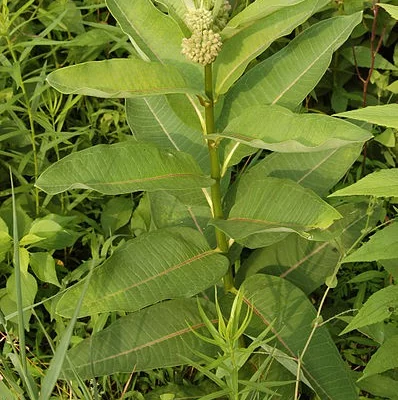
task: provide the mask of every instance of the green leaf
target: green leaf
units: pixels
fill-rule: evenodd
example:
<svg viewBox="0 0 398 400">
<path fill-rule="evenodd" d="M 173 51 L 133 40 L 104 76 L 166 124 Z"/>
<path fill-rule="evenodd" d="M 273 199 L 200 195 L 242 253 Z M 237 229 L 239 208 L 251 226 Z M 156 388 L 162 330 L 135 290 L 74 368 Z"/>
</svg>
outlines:
<svg viewBox="0 0 398 400">
<path fill-rule="evenodd" d="M 203 205 L 197 204 L 189 205 L 185 204 L 168 192 L 154 192 L 148 194 L 150 202 L 152 226 L 158 229 L 175 226 L 187 226 L 199 231 L 204 235 L 209 243 L 216 245 L 214 232 L 214 228 L 208 225 L 209 220 L 212 218 L 211 210 L 208 204 Z"/>
<path fill-rule="evenodd" d="M 243 73 L 250 61 L 260 54 L 270 46 L 272 42 L 281 37 L 290 33 L 294 28 L 302 23 L 306 20 L 315 12 L 327 4 L 327 0 L 306 0 L 297 4 L 283 8 L 255 22 L 225 41 L 214 65 L 215 83 L 215 91 L 218 95 L 226 93 L 231 86 L 240 76 Z M 238 47 L 239 52 L 235 51 Z"/>
<path fill-rule="evenodd" d="M 62 93 L 71 94 L 80 94 L 108 98 L 125 98 L 173 93 L 182 93 L 201 94 L 202 90 L 195 80 L 187 81 L 177 68 L 171 65 L 167 65 L 153 62 L 148 62 L 137 59 L 112 59 L 101 61 L 92 61 L 56 70 L 49 74 L 47 80 L 49 84 Z"/>
<path fill-rule="evenodd" d="M 391 369 L 398 367 L 398 336 L 394 336 L 387 339 L 379 348 L 373 355 L 367 364 L 363 373 L 363 378 L 380 373 L 384 372 Z"/>
<path fill-rule="evenodd" d="M 0 307 L 7 320 L 18 323 L 17 317 L 8 318 L 7 316 L 17 312 L 17 297 L 16 290 L 17 292 L 15 273 L 12 273 L 7 280 L 6 289 L 7 287 L 7 293 L 0 300 Z M 21 277 L 22 307 L 27 307 L 32 306 L 38 289 L 36 279 L 28 272 L 21 271 Z M 24 311 L 24 319 L 25 329 L 29 330 L 29 320 L 32 313 L 30 309 L 29 310 Z"/>
<path fill-rule="evenodd" d="M 330 150 L 354 143 L 362 143 L 372 138 L 370 133 L 352 124 L 341 124 L 339 120 L 325 115 L 315 114 L 295 114 L 285 108 L 278 106 L 255 106 L 245 110 L 239 117 L 232 119 L 221 135 L 216 136 L 230 138 L 238 142 L 254 147 L 280 152 L 314 152 L 324 150 Z M 267 121 L 267 128 L 256 122 L 260 120 Z"/>
<path fill-rule="evenodd" d="M 58 249 L 60 250 L 73 245 L 79 236 L 77 232 L 67 228 L 68 223 L 71 221 L 71 217 L 62 217 L 55 214 L 50 214 L 42 218 L 35 219 L 32 224 L 28 234 L 21 240 L 21 244 L 23 244 L 25 239 L 31 237 L 32 239 L 31 247 L 37 247 L 52 250 Z"/>
<path fill-rule="evenodd" d="M 111 235 L 120 228 L 126 225 L 129 221 L 131 217 L 132 211 L 134 205 L 132 199 L 125 198 L 121 197 L 117 197 L 109 200 L 105 205 L 102 211 L 101 216 L 101 224 L 105 233 Z"/>
<path fill-rule="evenodd" d="M 193 350 L 210 355 L 214 355 L 216 351 L 214 347 L 196 336 L 193 331 L 201 331 L 204 326 L 198 311 L 198 306 L 195 299 L 179 299 L 160 303 L 119 319 L 107 328 L 80 343 L 68 352 L 69 359 L 73 361 L 74 367 L 81 379 L 89 379 L 95 376 L 109 375 L 118 372 L 126 372 L 148 370 L 178 365 L 185 363 L 184 357 L 194 360 L 198 359 Z M 209 302 L 201 301 L 201 305 L 204 309 L 207 315 L 215 315 L 214 306 Z M 65 366 L 65 376 L 73 378 L 73 372 Z"/>
<path fill-rule="evenodd" d="M 126 104 L 126 108 L 127 120 L 135 138 L 139 141 L 152 143 L 161 148 L 172 148 L 192 155 L 203 169 L 208 168 L 209 161 L 207 147 L 204 142 L 203 135 L 201 131 L 190 126 L 179 118 L 170 104 L 167 96 L 153 96 L 152 97 L 142 98 L 127 99 Z"/>
<path fill-rule="evenodd" d="M 248 26 L 256 22 L 261 19 L 266 17 L 275 12 L 286 7 L 290 7 L 296 4 L 303 2 L 305 0 L 277 0 L 270 3 L 269 0 L 257 0 L 249 5 L 236 15 L 232 18 L 228 22 L 226 26 L 222 31 L 223 37 L 228 38 L 236 34 Z"/>
<path fill-rule="evenodd" d="M 230 212 L 227 220 L 213 220 L 211 223 L 239 242 L 243 239 L 251 235 L 268 232 L 272 233 L 277 232 L 286 234 L 286 232 L 295 232 L 306 237 L 310 236 L 307 232 L 313 229 L 324 229 L 331 225 L 334 220 L 341 218 L 340 214 L 332 207 L 311 191 L 290 180 L 266 177 L 261 179 L 255 179 L 243 177 L 238 186 L 235 203 Z M 246 193 L 250 193 L 249 198 Z"/>
<path fill-rule="evenodd" d="M 392 70 L 396 71 L 398 68 L 392 64 L 378 53 L 376 53 L 374 57 L 374 61 L 372 61 L 372 56 L 370 48 L 365 46 L 355 46 L 353 47 L 348 47 L 340 51 L 340 55 L 347 59 L 352 65 L 365 68 L 371 68 L 371 63 L 374 62 L 373 68 L 378 69 L 388 70 Z M 355 52 L 355 60 L 354 57 L 353 52 Z"/>
<path fill-rule="evenodd" d="M 266 156 L 263 160 L 259 162 L 247 172 L 247 176 L 255 178 L 259 178 L 267 176 L 272 177 L 290 179 L 322 196 L 326 195 L 329 191 L 344 175 L 350 167 L 357 159 L 362 149 L 362 144 L 356 144 L 319 152 L 303 153 L 274 153 Z"/>
<path fill-rule="evenodd" d="M 398 129 L 398 104 L 388 104 L 386 105 L 370 106 L 363 108 L 350 111 L 335 114 L 335 116 L 340 117 L 344 117 L 384 126 L 390 127 Z"/>
<path fill-rule="evenodd" d="M 276 335 L 276 345 L 290 356 L 296 359 L 301 355 L 310 334 L 316 314 L 315 310 L 305 294 L 289 282 L 277 277 L 266 275 L 254 275 L 246 280 L 242 287 L 248 305 L 253 306 L 253 318 L 248 331 L 251 336 L 255 336 L 264 330 L 264 324 L 269 326 L 272 320 L 272 328 Z M 302 371 L 313 387 L 320 399 L 337 400 L 351 400 L 357 398 L 357 392 L 348 369 L 342 359 L 333 341 L 325 327 L 318 327 L 303 358 Z"/>
<path fill-rule="evenodd" d="M 313 233 L 313 240 L 318 241 L 325 241 L 338 242 L 338 249 L 343 253 L 348 251 L 356 243 L 358 239 L 363 233 L 364 229 L 372 229 L 379 223 L 380 209 L 379 207 L 375 207 L 374 212 L 369 216 L 369 204 L 364 202 L 358 203 L 350 203 L 342 204 L 336 208 L 343 216 L 343 218 L 336 221 L 327 229 L 323 231 L 317 231 Z"/>
<path fill-rule="evenodd" d="M 179 0 L 159 0 L 159 3 L 163 4 L 164 6 L 168 7 L 169 11 L 169 13 L 171 12 L 176 14 L 180 19 L 184 19 L 185 15 L 188 10 L 189 2 L 187 2 Z"/>
<path fill-rule="evenodd" d="M 92 189 L 104 194 L 121 194 L 144 190 L 178 190 L 211 186 L 212 179 L 205 177 L 191 156 L 187 154 L 171 150 L 162 150 L 148 144 L 130 141 L 109 145 L 99 145 L 69 155 L 44 171 L 37 181 L 36 186 L 50 194 L 55 194 L 72 189 Z"/>
<path fill-rule="evenodd" d="M 362 13 L 357 13 L 349 16 L 341 16 L 322 21 L 310 27 L 294 39 L 285 47 L 277 53 L 254 67 L 239 80 L 226 96 L 224 107 L 225 121 L 229 118 L 234 118 L 240 114 L 246 109 L 256 105 L 277 104 L 293 109 L 307 96 L 320 80 L 329 66 L 333 52 L 345 42 L 354 28 L 361 21 Z"/>
<path fill-rule="evenodd" d="M 395 130 L 391 128 L 387 128 L 385 131 L 375 137 L 374 140 L 382 144 L 383 146 L 388 147 L 395 147 L 396 143 L 396 141 Z"/>
<path fill-rule="evenodd" d="M 218 282 L 226 272 L 228 267 L 228 259 L 210 248 L 207 242 L 199 232 L 189 228 L 180 227 L 158 230 L 142 235 L 118 248 L 110 258 L 101 266 L 95 269 L 80 311 L 79 316 L 91 315 L 102 312 L 115 311 L 135 311 L 162 300 L 192 296 Z M 58 302 L 56 312 L 61 315 L 67 317 L 71 316 L 82 288 L 83 282 L 79 282 L 65 293 Z"/>
<path fill-rule="evenodd" d="M 258 273 L 264 273 L 281 277 L 287 279 L 308 294 L 312 292 L 322 284 L 324 283 L 327 276 L 331 275 L 339 259 L 339 255 L 335 249 L 333 244 L 329 242 L 315 242 L 309 241 L 297 235 L 289 235 L 284 239 L 270 246 L 255 250 L 243 264 L 240 268 L 236 278 L 237 282 L 241 282 L 248 277 Z"/>
<path fill-rule="evenodd" d="M 368 242 L 364 243 L 359 249 L 343 259 L 344 263 L 350 262 L 373 261 L 385 260 L 398 258 L 398 223 L 394 223 L 375 233 Z"/>
<path fill-rule="evenodd" d="M 181 43 L 184 36 L 176 23 L 170 16 L 163 13 L 157 8 L 156 8 L 151 0 L 106 0 L 107 6 L 123 30 L 133 42 L 136 48 L 138 47 L 142 53 L 152 61 L 161 61 L 170 59 L 174 59 L 184 61 L 185 59 L 181 52 Z"/>
<path fill-rule="evenodd" d="M 12 239 L 10 235 L 9 234 L 8 227 L 4 220 L 0 217 L 0 262 L 4 260 L 8 251 L 10 251 L 12 247 Z"/>
<path fill-rule="evenodd" d="M 325 236 L 325 242 L 309 241 L 297 235 L 289 235 L 284 239 L 270 246 L 256 250 L 247 258 L 239 269 L 236 278 L 237 283 L 241 282 L 247 277 L 257 273 L 264 273 L 278 276 L 287 279 L 308 294 L 312 292 L 324 283 L 327 276 L 331 275 L 340 257 L 336 247 L 336 240 L 340 244 L 339 248 L 346 250 L 357 240 L 365 226 L 374 223 L 373 219 L 368 220 L 367 204 L 343 204 L 336 208 L 344 217 L 337 221 L 321 234 Z"/>
<path fill-rule="evenodd" d="M 384 169 L 370 174 L 360 180 L 354 184 L 342 189 L 338 190 L 328 197 L 346 196 L 361 195 L 379 197 L 398 197 L 398 168 L 392 168 L 390 169 Z"/>
<path fill-rule="evenodd" d="M 351 321 L 348 325 L 339 335 L 342 335 L 356 329 L 383 321 L 391 316 L 398 307 L 398 286 L 392 285 L 378 291 L 370 296 L 358 313 Z"/>
<path fill-rule="evenodd" d="M 0 395 L 2 396 L 3 400 L 13 400 L 19 395 L 22 396 L 22 393 L 18 393 L 18 395 L 14 390 L 12 393 L 10 390 L 5 384 L 2 379 L 2 381 L 0 381 Z M 14 387 L 13 389 L 15 390 Z"/>
<path fill-rule="evenodd" d="M 386 87 L 386 90 L 388 90 L 394 93 L 398 93 L 398 80 L 395 80 L 395 81 L 391 83 L 391 84 Z"/>
<path fill-rule="evenodd" d="M 380 7 L 384 8 L 394 19 L 398 20 L 398 6 L 389 4 L 380 3 L 376 4 Z"/>
<path fill-rule="evenodd" d="M 391 378 L 385 375 L 381 375 L 373 375 L 357 381 L 357 384 L 359 388 L 371 394 L 392 400 L 398 400 L 398 381 Z"/>
<path fill-rule="evenodd" d="M 43 252 L 39 252 L 35 253 L 30 253 L 30 264 L 34 273 L 41 281 L 50 283 L 59 287 L 61 287 L 58 281 L 55 266 L 55 261 L 51 255 L 47 253 Z"/>
</svg>

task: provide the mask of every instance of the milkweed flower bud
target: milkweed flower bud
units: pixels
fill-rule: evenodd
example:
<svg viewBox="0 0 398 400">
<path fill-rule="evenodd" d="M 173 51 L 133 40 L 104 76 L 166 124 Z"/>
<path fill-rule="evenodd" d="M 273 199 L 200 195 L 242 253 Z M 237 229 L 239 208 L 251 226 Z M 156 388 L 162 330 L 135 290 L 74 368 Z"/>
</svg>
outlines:
<svg viewBox="0 0 398 400">
<path fill-rule="evenodd" d="M 211 28 L 213 21 L 213 17 L 211 11 L 201 8 L 197 9 L 192 9 L 187 12 L 185 16 L 185 21 L 189 29 L 193 32 L 198 31 L 202 31 Z"/>
<path fill-rule="evenodd" d="M 219 34 L 210 29 L 206 29 L 202 31 L 194 31 L 190 38 L 184 38 L 182 42 L 182 52 L 186 57 L 194 62 L 204 65 L 211 64 L 215 60 L 221 49 L 222 44 L 221 37 Z"/>
</svg>

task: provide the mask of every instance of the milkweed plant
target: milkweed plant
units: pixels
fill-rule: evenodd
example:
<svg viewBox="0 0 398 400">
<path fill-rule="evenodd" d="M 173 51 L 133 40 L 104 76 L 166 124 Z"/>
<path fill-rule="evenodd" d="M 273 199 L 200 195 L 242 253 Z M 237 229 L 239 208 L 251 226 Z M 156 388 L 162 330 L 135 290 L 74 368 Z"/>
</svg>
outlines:
<svg viewBox="0 0 398 400">
<path fill-rule="evenodd" d="M 362 12 L 344 13 L 330 0 L 107 0 L 107 7 L 131 42 L 130 57 L 87 62 L 54 70 L 46 80 L 61 93 L 125 99 L 125 112 L 132 133 L 118 143 L 97 145 L 71 154 L 49 166 L 37 179 L 36 187 L 50 195 L 79 190 L 92 190 L 106 196 L 143 193 L 133 212 L 130 238 L 93 271 L 88 285 L 84 278 L 57 297 L 53 312 L 65 318 L 74 317 L 77 303 L 85 290 L 77 318 L 112 312 L 123 316 L 68 351 L 60 376 L 65 379 L 89 379 L 118 372 L 141 371 L 179 365 L 191 359 L 201 369 L 200 360 L 217 358 L 218 348 L 207 332 L 223 315 L 227 315 L 239 287 L 241 306 L 250 310 L 250 318 L 244 320 L 239 352 L 250 355 L 255 352 L 251 342 L 267 348 L 272 361 L 266 364 L 272 375 L 293 383 L 283 397 L 298 399 L 302 392 L 315 394 L 321 399 L 351 400 L 358 398 L 358 387 L 320 315 L 328 293 L 338 284 L 337 277 L 342 264 L 370 258 L 361 243 L 377 224 L 376 203 L 365 196 L 398 196 L 372 187 L 372 181 L 329 194 L 361 154 L 363 145 L 372 138 L 371 128 L 358 120 L 381 124 L 376 115 L 390 115 L 396 104 L 367 107 L 330 116 L 313 112 L 302 104 L 328 71 L 334 53 L 343 46 L 362 20 Z M 368 324 L 362 308 L 346 328 L 347 332 Z M 316 309 L 307 296 L 324 285 L 324 294 Z M 212 296 L 214 285 L 222 285 L 216 300 Z M 379 175 L 378 184 L 391 178 Z M 237 374 L 232 383 L 240 390 Z M 264 339 L 263 332 L 269 332 L 269 340 Z M 397 230 L 393 224 L 385 228 Z"/>
</svg>

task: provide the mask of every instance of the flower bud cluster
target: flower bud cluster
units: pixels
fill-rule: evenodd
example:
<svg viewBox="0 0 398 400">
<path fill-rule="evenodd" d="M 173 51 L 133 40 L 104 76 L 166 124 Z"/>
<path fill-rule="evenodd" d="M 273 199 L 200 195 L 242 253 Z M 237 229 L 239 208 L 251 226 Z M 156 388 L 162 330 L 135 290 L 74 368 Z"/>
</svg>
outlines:
<svg viewBox="0 0 398 400">
<path fill-rule="evenodd" d="M 201 31 L 205 30 L 210 29 L 213 23 L 213 17 L 211 11 L 201 8 L 189 10 L 185 16 L 185 20 L 186 24 L 191 31 L 192 32 Z"/>
<path fill-rule="evenodd" d="M 222 43 L 221 38 L 219 34 L 210 29 L 206 29 L 202 31 L 194 31 L 190 38 L 184 38 L 182 44 L 182 53 L 188 58 L 194 62 L 204 65 L 210 64 L 215 60 L 221 49 Z"/>
<path fill-rule="evenodd" d="M 204 65 L 210 64 L 215 60 L 221 49 L 222 43 L 221 37 L 219 33 L 226 25 L 228 18 L 228 14 L 231 7 L 227 0 L 223 0 L 225 1 L 215 17 L 212 12 L 202 2 L 200 7 L 189 10 L 185 16 L 185 21 L 192 34 L 190 38 L 184 38 L 182 42 L 182 53 L 189 59 L 194 62 Z M 214 6 L 213 0 L 209 0 L 211 4 L 206 4 L 210 9 Z"/>
</svg>

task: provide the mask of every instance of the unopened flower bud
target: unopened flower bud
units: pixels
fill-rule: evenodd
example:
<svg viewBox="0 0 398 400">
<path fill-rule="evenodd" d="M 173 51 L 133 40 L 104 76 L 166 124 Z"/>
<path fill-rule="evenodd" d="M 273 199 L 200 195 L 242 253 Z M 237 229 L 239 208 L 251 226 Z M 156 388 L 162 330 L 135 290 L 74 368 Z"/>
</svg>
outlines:
<svg viewBox="0 0 398 400">
<path fill-rule="evenodd" d="M 204 65 L 211 64 L 215 60 L 221 49 L 222 44 L 221 37 L 219 34 L 210 29 L 208 30 L 206 29 L 202 31 L 195 31 L 190 38 L 184 38 L 182 44 L 182 52 L 186 57 L 194 62 Z"/>
<path fill-rule="evenodd" d="M 208 10 L 201 8 L 197 9 L 193 9 L 188 11 L 185 16 L 185 21 L 189 29 L 193 32 L 198 31 L 202 31 L 206 29 L 210 29 L 212 25 L 213 21 L 212 13 Z"/>
</svg>

